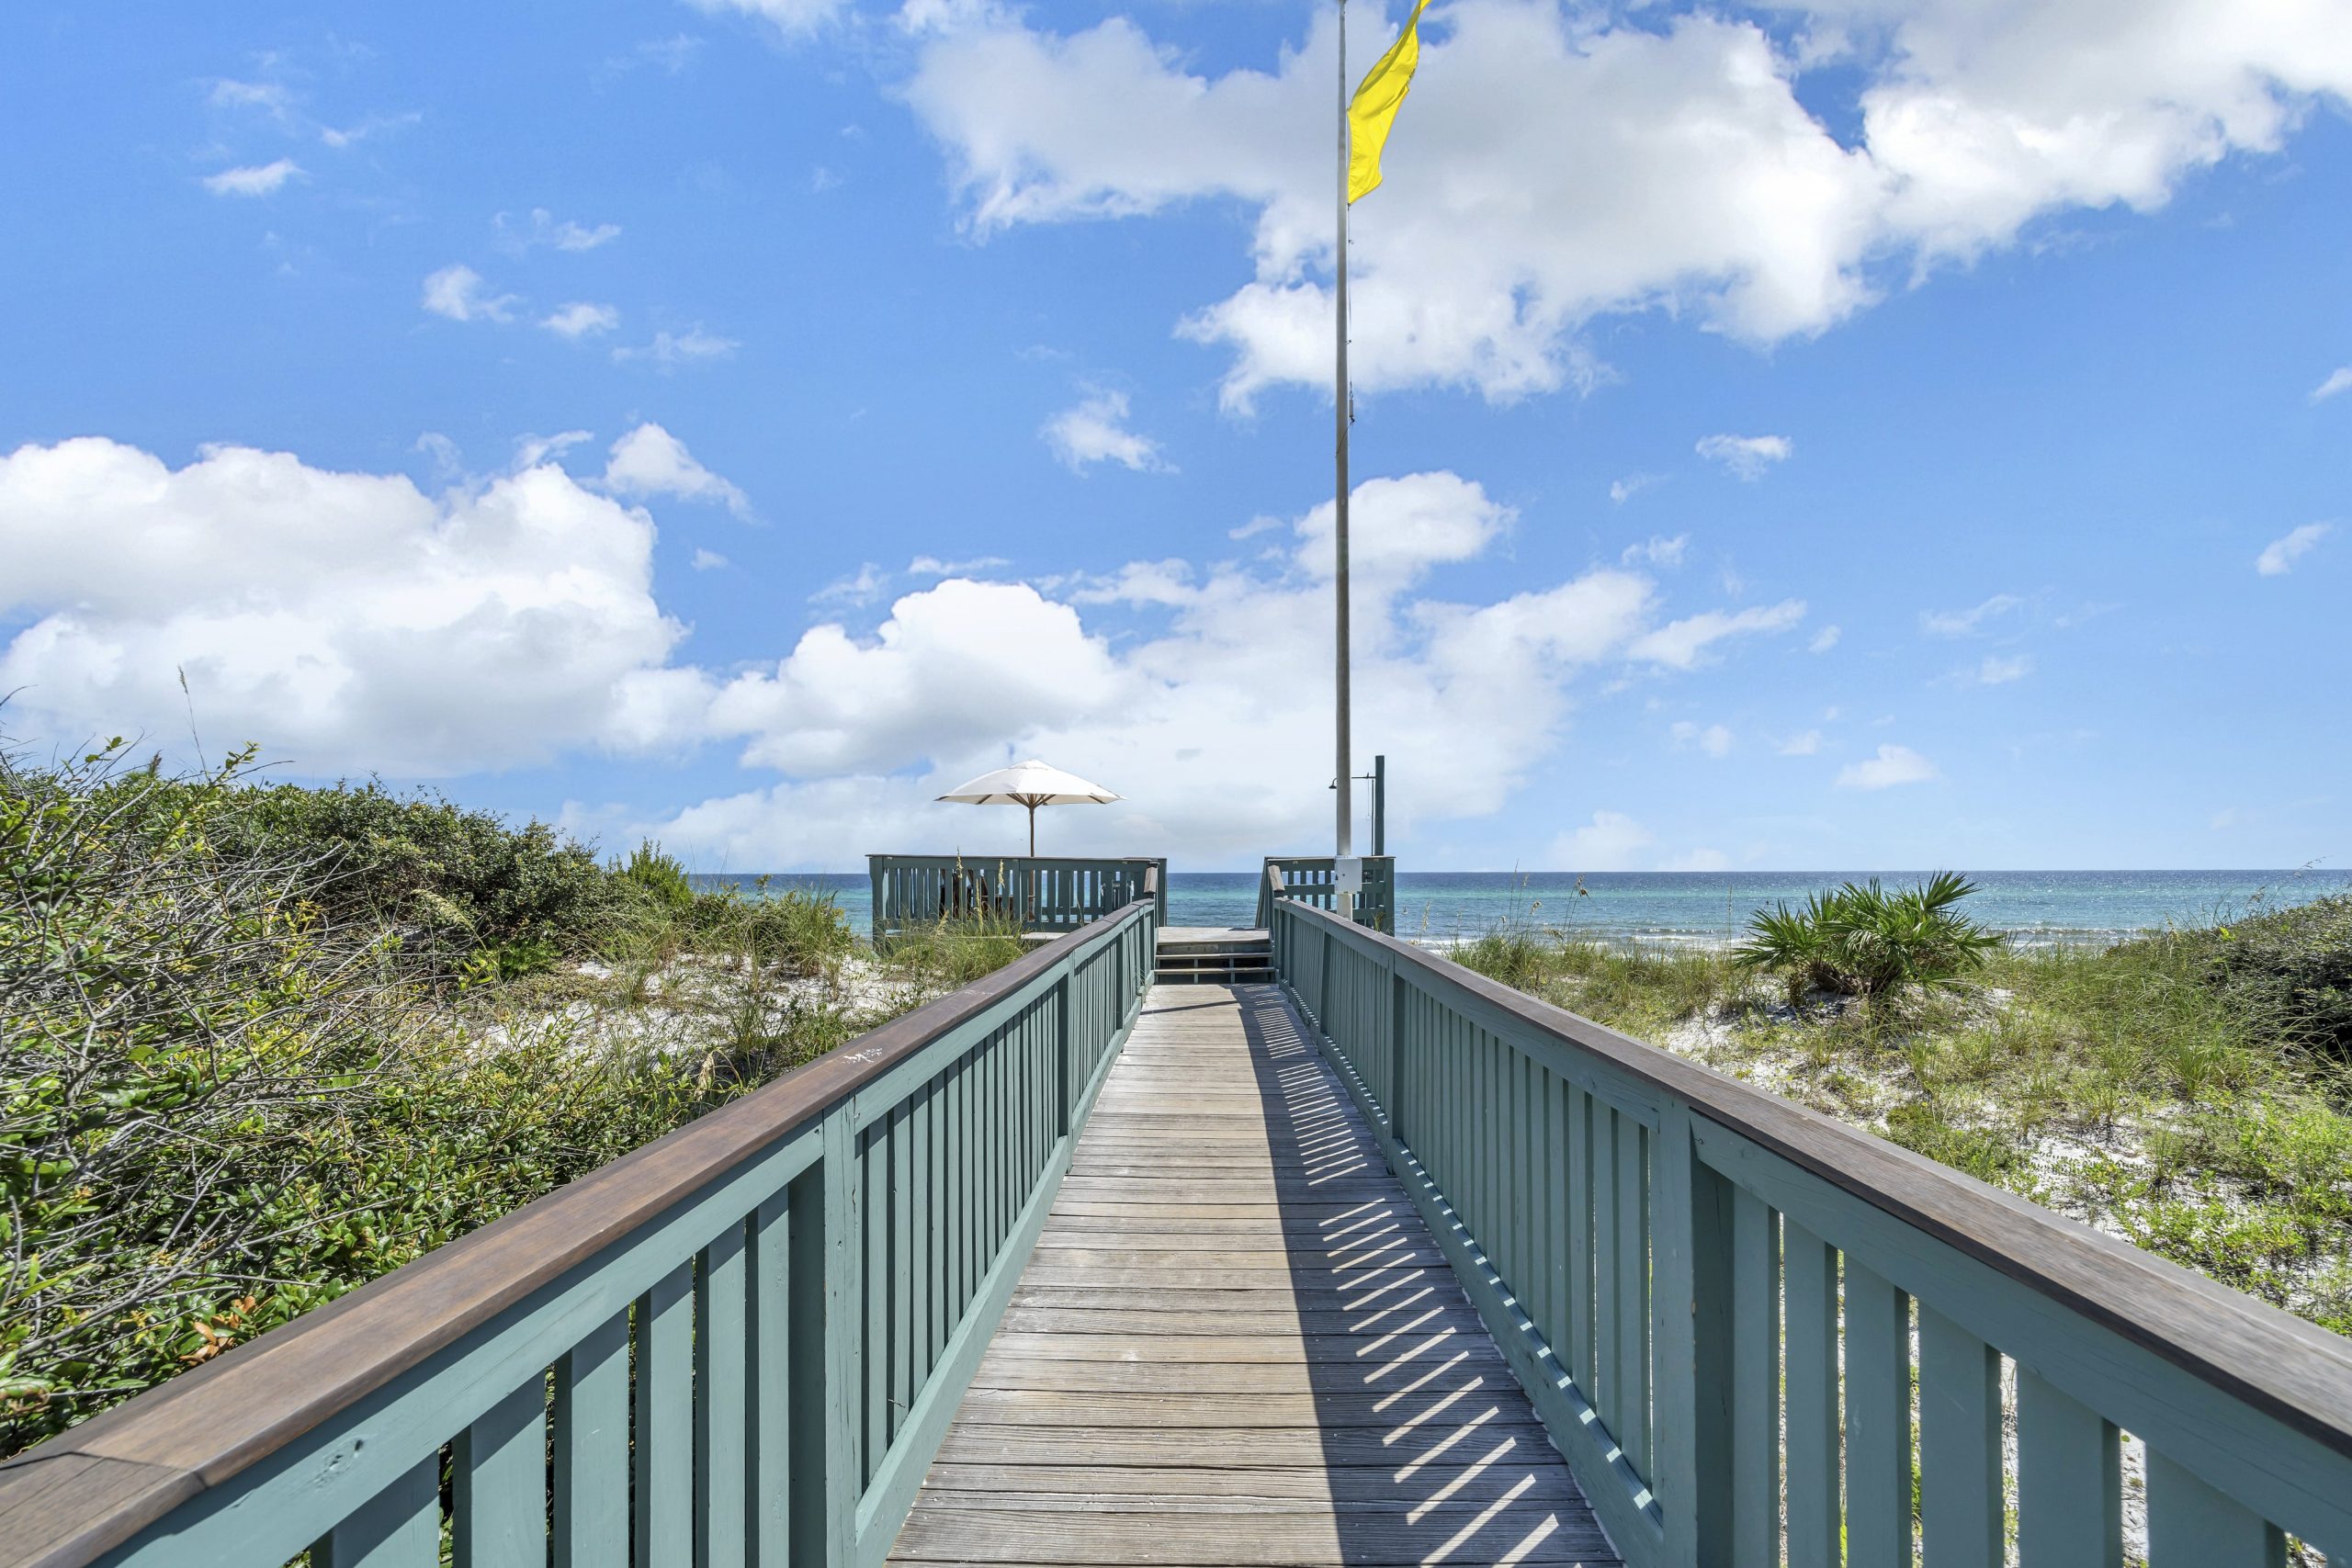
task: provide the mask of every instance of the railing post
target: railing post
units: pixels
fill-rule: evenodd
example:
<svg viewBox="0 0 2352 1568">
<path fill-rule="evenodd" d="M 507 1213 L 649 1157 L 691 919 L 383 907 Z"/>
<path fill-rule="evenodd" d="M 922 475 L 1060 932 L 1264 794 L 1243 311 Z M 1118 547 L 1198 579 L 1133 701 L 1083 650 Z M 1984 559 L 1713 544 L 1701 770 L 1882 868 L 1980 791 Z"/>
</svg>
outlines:
<svg viewBox="0 0 2352 1568">
<path fill-rule="evenodd" d="M 1669 1102 L 1652 1139 L 1653 1379 L 1656 1445 L 1651 1483 L 1660 1501 L 1665 1568 L 1736 1568 L 1731 1554 L 1732 1200 L 1730 1185 L 1699 1160 L 1691 1111 Z"/>
</svg>

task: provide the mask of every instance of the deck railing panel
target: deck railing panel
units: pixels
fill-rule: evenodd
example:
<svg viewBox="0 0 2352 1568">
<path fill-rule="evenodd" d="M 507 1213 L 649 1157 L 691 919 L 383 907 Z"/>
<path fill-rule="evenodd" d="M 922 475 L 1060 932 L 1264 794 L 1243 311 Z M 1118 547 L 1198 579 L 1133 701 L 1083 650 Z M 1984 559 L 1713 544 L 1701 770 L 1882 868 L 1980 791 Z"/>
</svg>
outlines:
<svg viewBox="0 0 2352 1568">
<path fill-rule="evenodd" d="M 1333 856 L 1315 857 L 1266 857 L 1260 880 L 1256 925 L 1262 930 L 1271 927 L 1272 902 L 1293 898 L 1325 910 L 1337 909 L 1336 862 Z M 1392 856 L 1363 856 L 1363 888 L 1355 906 L 1355 921 L 1387 933 L 1395 930 L 1395 862 Z"/>
<path fill-rule="evenodd" d="M 1153 858 L 981 857 L 870 854 L 871 931 L 877 939 L 956 919 L 986 917 L 1017 921 L 1025 931 L 1056 933 L 1077 930 L 1148 895 L 1159 924 L 1167 923 L 1166 861 Z"/>
<path fill-rule="evenodd" d="M 1878 1139 L 1518 994 L 1408 945 L 1288 899 L 1271 910 L 1275 967 L 1360 1105 L 1628 1562 L 1669 1564 L 2074 1568 L 2123 1562 L 2125 1440 L 2143 1454 L 2150 1565 L 2278 1563 L 2290 1536 L 2335 1564 L 2352 1563 L 2352 1343 Z"/>
<path fill-rule="evenodd" d="M 866 1566 L 882 1561 L 1023 1267 L 1096 1091 L 1139 1009 L 1158 922 L 1147 897 L 314 1313 L 0 1465 L 0 1562 L 68 1568 L 96 1562 L 193 1568 L 287 1562 L 308 1551 L 318 1568 L 437 1563 L 445 1533 L 462 1562 L 619 1568 L 625 1563 Z"/>
</svg>

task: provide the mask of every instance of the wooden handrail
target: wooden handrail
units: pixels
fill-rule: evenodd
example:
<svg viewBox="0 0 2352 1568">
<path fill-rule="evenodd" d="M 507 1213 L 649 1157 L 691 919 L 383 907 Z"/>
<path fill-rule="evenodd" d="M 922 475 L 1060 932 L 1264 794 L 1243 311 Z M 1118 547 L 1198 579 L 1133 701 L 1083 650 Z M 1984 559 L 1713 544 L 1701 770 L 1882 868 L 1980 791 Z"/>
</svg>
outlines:
<svg viewBox="0 0 2352 1568">
<path fill-rule="evenodd" d="M 1148 898 L 1028 953 L 1009 965 L 797 1067 L 765 1086 L 408 1265 L 0 1464 L 0 1562 L 74 1568 L 129 1540 L 198 1495 L 235 1485 L 245 1472 L 430 1362 L 433 1359 L 805 1132 L 962 1027 L 1070 970 L 1155 913 Z M 1126 982 L 1138 995 L 1148 962 Z"/>
<path fill-rule="evenodd" d="M 1456 1268 L 1507 1343 L 1545 1345 L 1526 1298 L 1559 1294 L 1547 1280 L 1562 1241 L 1532 1234 L 1503 1193 L 1545 1190 L 1509 1165 L 1527 1134 L 1480 1123 L 1478 1105 L 1518 1106 L 1556 1091 L 1611 1133 L 1616 1200 L 1643 1204 L 1642 1276 L 1608 1275 L 1627 1255 L 1587 1257 L 1598 1288 L 1676 1305 L 1616 1329 L 1640 1335 L 1643 1384 L 1655 1374 L 1656 1413 L 1627 1412 L 1636 1440 L 1592 1448 L 1594 1370 L 1569 1342 L 1519 1368 L 1584 1480 L 1629 1562 L 1710 1561 L 1728 1516 L 1755 1509 L 1728 1562 L 1777 1529 L 1781 1491 L 1733 1506 L 1727 1476 L 1744 1473 L 1735 1442 L 1781 1443 L 1773 1403 L 1811 1378 L 1830 1379 L 1826 1438 L 1836 1466 L 1838 1357 L 1806 1348 L 1792 1315 L 1788 1367 L 1752 1359 L 1778 1344 L 1780 1294 L 1739 1270 L 1779 1268 L 1776 1210 L 1807 1247 L 1844 1248 L 1849 1336 L 1868 1280 L 1891 1280 L 1919 1302 L 1921 1337 L 1938 1313 L 1937 1342 L 2008 1355 L 2090 1432 L 2126 1425 L 2171 1467 L 2151 1515 L 2158 1538 L 2246 1540 L 2291 1529 L 2340 1554 L 2352 1545 L 2352 1341 L 1865 1132 L 1553 1006 L 1400 941 L 1289 898 L 1275 905 L 1275 968 L 1310 1015 L 1399 1163 L 1462 1238 Z M 1989 1504 L 1920 1466 L 1931 1544 L 1959 1506 L 2000 1510 L 1999 1394 L 1994 1388 L 1989 1435 L 1996 1455 Z M 1909 1499 L 1909 1438 L 1896 1455 L 1848 1454 L 1846 1486 L 1855 1497 L 1878 1491 L 1854 1465 L 1883 1465 L 1889 1485 Z M 1840 1322 L 1836 1265 L 1801 1304 L 1793 1254 L 1786 1311 L 1825 1313 L 1833 1346 Z M 1449 1076 L 1487 1040 L 1536 1075 L 1524 1089 L 1486 1066 L 1464 1082 Z M 1922 1419 L 1952 1419 L 1928 1391 L 1927 1359 L 1918 1371 Z M 1826 1503 L 1834 1527 L 1838 1478 L 1808 1477 Z M 1599 1369 L 1611 1391 L 1629 1374 L 1623 1360 Z M 1854 1437 L 1859 1384 L 1847 1384 L 1849 1443 Z M 1808 1528 L 1790 1513 L 1792 1562 Z M 2085 1495 L 2083 1529 L 2096 1529 L 2098 1498 Z M 1766 1401 L 1751 1423 L 1742 1399 Z M 1521 1264 L 1548 1276 L 1510 1278 Z M 1791 1471 L 1785 1495 L 1806 1492 Z M 2032 1529 L 2054 1529 L 2040 1506 Z"/>
</svg>

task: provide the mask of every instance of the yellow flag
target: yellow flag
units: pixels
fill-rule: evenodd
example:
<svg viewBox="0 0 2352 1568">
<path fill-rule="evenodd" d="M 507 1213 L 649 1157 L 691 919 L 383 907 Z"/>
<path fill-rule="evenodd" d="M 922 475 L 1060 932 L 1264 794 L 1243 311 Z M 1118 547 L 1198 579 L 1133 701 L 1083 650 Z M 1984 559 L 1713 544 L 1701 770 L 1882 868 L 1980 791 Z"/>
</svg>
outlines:
<svg viewBox="0 0 2352 1568">
<path fill-rule="evenodd" d="M 1408 93 L 1419 59 L 1418 20 L 1428 0 L 1418 0 L 1396 40 L 1368 72 L 1350 103 L 1351 152 L 1347 198 L 1352 203 L 1382 184 L 1381 155 L 1396 115 Z"/>
</svg>

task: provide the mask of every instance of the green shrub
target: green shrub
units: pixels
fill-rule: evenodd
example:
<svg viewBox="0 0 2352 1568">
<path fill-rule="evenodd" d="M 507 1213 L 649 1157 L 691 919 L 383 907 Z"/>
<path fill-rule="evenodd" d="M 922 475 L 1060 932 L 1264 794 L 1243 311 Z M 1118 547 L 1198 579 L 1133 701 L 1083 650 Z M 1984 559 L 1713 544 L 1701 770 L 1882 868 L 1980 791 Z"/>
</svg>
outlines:
<svg viewBox="0 0 2352 1568">
<path fill-rule="evenodd" d="M 464 808 L 432 794 L 397 795 L 374 782 L 314 788 L 288 784 L 240 788 L 235 809 L 222 813 L 209 830 L 213 846 L 227 856 L 306 863 L 315 867 L 313 896 L 336 920 L 384 922 L 426 950 L 462 955 L 519 944 L 543 944 L 563 954 L 584 954 L 596 947 L 624 897 L 620 883 L 599 864 L 594 852 L 536 818 L 516 829 L 493 812 Z M 208 781 L 141 778 L 107 780 L 105 792 L 135 814 L 171 813 L 180 795 L 203 792 Z M 503 972 L 527 945 L 498 962 Z"/>
<path fill-rule="evenodd" d="M 658 842 L 648 839 L 614 870 L 619 877 L 642 893 L 656 906 L 674 912 L 692 908 L 697 896 L 682 862 L 663 852 Z"/>
<path fill-rule="evenodd" d="M 1815 989 L 1876 1000 L 1913 988 L 1949 988 L 1961 983 L 2003 943 L 2002 935 L 1956 911 L 1959 902 L 1976 889 L 1956 874 L 1939 873 L 1926 884 L 1889 892 L 1876 879 L 1812 895 L 1801 909 L 1781 903 L 1751 915 L 1747 939 L 1733 949 L 1733 961 L 1742 967 L 1777 972 L 1784 978 L 1792 1004 Z"/>
<path fill-rule="evenodd" d="M 214 1352 L 272 1309 L 289 1192 L 328 1182 L 356 1104 L 416 1032 L 407 1004 L 413 963 L 381 927 L 339 921 L 322 899 L 317 863 L 300 855 L 221 856 L 214 848 L 252 795 L 234 787 L 240 757 L 218 775 L 187 782 L 117 774 L 119 746 L 61 767 L 34 767 L 0 754 L 0 1454 Z"/>
<path fill-rule="evenodd" d="M 2340 1056 L 2352 1056 L 2352 895 L 2337 895 L 2198 933 L 2211 983 L 2256 997 L 2270 1005 L 2293 1037 Z"/>
<path fill-rule="evenodd" d="M 381 818 L 365 866 L 285 826 L 299 812 L 288 791 L 242 787 L 243 756 L 213 776 L 167 780 L 118 768 L 119 747 L 60 767 L 0 754 L 0 1458 L 16 1451 L 438 1247 L 631 1150 L 844 1039 L 850 1025 L 837 1007 L 773 987 L 774 965 L 846 936 L 838 910 L 820 900 L 756 900 L 697 894 L 673 931 L 698 921 L 755 964 L 717 963 L 735 1010 L 719 1030 L 694 1029 L 628 1047 L 598 1044 L 560 1008 L 471 1029 L 446 999 L 449 953 L 388 914 L 386 891 L 467 900 L 469 933 L 495 932 L 464 961 L 470 996 L 498 997 L 495 982 L 556 963 L 571 914 L 609 904 L 609 890 L 579 896 L 578 855 L 520 834 L 502 847 L 480 829 L 495 818 L 403 805 Z M 419 823 L 487 852 L 427 866 Z M 367 792 L 328 791 L 330 820 Z M 639 888 L 586 861 L 587 871 L 615 887 Z"/>
</svg>

